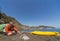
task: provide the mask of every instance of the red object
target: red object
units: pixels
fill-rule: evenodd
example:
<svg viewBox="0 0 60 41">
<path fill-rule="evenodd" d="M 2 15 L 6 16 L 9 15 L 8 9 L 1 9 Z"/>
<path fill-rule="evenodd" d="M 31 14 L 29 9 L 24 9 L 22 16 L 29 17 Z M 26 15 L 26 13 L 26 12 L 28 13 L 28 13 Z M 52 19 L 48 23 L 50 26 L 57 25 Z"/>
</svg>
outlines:
<svg viewBox="0 0 60 41">
<path fill-rule="evenodd" d="M 11 25 L 7 25 L 5 28 L 6 33 L 8 34 L 9 33 L 13 31 L 9 30 L 10 26 Z M 16 27 L 15 26 L 13 27 L 14 31 L 18 32 L 16 31 L 18 31 Z"/>
</svg>

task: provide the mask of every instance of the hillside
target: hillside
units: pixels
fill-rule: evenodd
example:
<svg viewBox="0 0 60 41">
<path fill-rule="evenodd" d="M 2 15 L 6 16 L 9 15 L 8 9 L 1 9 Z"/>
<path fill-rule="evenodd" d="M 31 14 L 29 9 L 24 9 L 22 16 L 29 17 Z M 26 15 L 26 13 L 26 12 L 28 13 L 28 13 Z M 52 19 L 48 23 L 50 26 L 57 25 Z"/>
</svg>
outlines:
<svg viewBox="0 0 60 41">
<path fill-rule="evenodd" d="M 0 24 L 4 24 L 3 23 L 5 24 L 10 22 L 11 21 L 16 25 L 18 29 L 21 29 L 21 26 L 24 26 L 20 23 L 14 18 L 10 16 L 8 16 L 4 13 L 0 13 Z"/>
<path fill-rule="evenodd" d="M 4 24 L 3 23 L 5 24 L 10 22 L 11 21 L 16 25 L 19 30 L 21 29 L 26 30 L 34 29 L 38 29 L 43 28 L 41 29 L 46 28 L 54 28 L 56 27 L 48 26 L 43 26 L 45 25 L 39 26 L 34 26 L 30 27 L 22 24 L 20 23 L 14 18 L 10 16 L 8 16 L 4 13 L 0 13 L 0 24 Z"/>
</svg>

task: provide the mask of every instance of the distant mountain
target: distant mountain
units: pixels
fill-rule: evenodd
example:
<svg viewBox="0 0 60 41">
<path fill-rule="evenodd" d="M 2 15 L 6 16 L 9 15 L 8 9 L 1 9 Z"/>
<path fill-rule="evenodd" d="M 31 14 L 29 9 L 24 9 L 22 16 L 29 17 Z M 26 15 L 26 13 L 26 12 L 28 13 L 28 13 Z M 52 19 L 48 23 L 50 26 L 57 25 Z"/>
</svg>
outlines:
<svg viewBox="0 0 60 41">
<path fill-rule="evenodd" d="M 44 28 L 56 28 L 52 26 L 47 26 L 41 25 L 43 26 L 39 26 L 37 27 Z"/>
<path fill-rule="evenodd" d="M 33 26 L 29 28 L 33 30 L 34 29 L 38 30 L 36 29 L 51 29 L 56 27 L 51 26 L 47 26 L 41 25 L 43 26 Z"/>
</svg>

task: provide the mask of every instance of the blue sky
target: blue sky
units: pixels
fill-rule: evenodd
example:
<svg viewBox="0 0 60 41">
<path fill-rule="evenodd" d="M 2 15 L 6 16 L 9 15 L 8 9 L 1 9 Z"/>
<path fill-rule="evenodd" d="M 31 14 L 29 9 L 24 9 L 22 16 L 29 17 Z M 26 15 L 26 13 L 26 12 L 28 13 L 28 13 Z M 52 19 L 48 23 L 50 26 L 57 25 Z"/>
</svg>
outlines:
<svg viewBox="0 0 60 41">
<path fill-rule="evenodd" d="M 17 20 L 22 24 L 30 26 L 36 26 L 43 25 L 54 26 L 59 28 L 60 26 L 60 0 L 0 0 L 0 7 L 2 7 L 2 11 L 6 13 L 8 16 L 12 16 L 13 17 L 17 19 L 15 20 Z"/>
</svg>

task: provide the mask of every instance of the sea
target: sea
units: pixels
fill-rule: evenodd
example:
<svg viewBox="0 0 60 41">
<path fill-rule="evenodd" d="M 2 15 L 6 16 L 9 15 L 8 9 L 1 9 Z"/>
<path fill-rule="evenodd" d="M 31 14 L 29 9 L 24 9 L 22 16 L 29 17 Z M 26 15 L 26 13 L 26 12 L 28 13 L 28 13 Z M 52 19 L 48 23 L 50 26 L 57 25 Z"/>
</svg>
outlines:
<svg viewBox="0 0 60 41">
<path fill-rule="evenodd" d="M 53 28 L 51 29 L 38 29 L 26 30 L 22 30 L 20 31 L 27 32 L 38 31 L 47 31 L 58 32 L 60 33 L 60 28 Z"/>
</svg>

